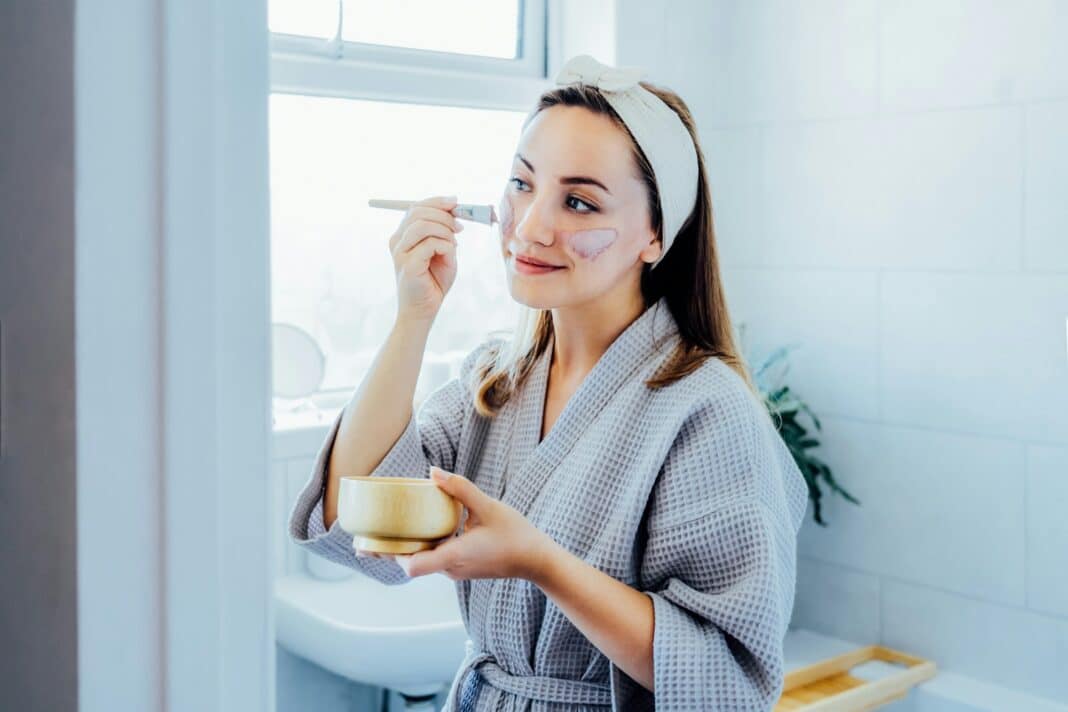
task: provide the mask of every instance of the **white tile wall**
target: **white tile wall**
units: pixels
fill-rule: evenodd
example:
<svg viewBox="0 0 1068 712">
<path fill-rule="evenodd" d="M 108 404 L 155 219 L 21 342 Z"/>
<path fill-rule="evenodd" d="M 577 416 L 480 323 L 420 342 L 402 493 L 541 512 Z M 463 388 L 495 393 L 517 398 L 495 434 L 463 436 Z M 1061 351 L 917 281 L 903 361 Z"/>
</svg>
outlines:
<svg viewBox="0 0 1068 712">
<path fill-rule="evenodd" d="M 1068 315 L 1068 276 L 1064 273 L 1051 275 L 1027 273 L 961 274 L 888 273 L 884 278 L 882 290 L 882 398 L 885 420 L 1027 440 L 1068 442 L 1068 410 L 1056 403 L 1068 394 L 1068 351 L 1064 326 Z"/>
<path fill-rule="evenodd" d="M 716 111 L 716 92 L 706 91 L 709 86 L 718 86 L 723 80 L 722 64 L 701 50 L 682 52 L 678 51 L 680 47 L 697 48 L 724 42 L 720 34 L 722 9 L 717 3 L 685 2 L 669 0 L 665 2 L 630 3 L 624 12 L 620 12 L 617 3 L 616 24 L 618 37 L 641 37 L 640 41 L 616 46 L 616 64 L 647 66 L 665 65 L 673 68 L 671 74 L 691 88 L 684 97 L 691 109 L 702 115 Z M 622 48 L 628 58 L 622 61 L 618 54 Z M 649 80 L 656 84 L 656 77 L 649 76 Z"/>
<path fill-rule="evenodd" d="M 864 645 L 880 639 L 880 579 L 876 576 L 855 571 L 807 557 L 801 556 L 798 562 L 798 573 L 794 612 L 791 621 L 791 626 L 811 630 L 817 630 L 834 637 Z"/>
<path fill-rule="evenodd" d="M 1068 698 L 1068 624 L 1063 618 L 1046 616 L 1020 608 L 995 605 L 967 597 L 947 594 L 927 588 L 884 580 L 882 594 L 882 616 L 884 641 L 889 646 L 911 651 L 935 660 L 944 668 L 1062 701 Z"/>
<path fill-rule="evenodd" d="M 870 114 L 878 108 L 877 33 L 877 3 L 873 0 L 854 0 L 846 4 L 831 0 L 818 0 L 801 3 L 791 0 L 767 2 L 708 3 L 714 8 L 722 8 L 716 27 L 704 45 L 720 70 L 721 81 L 708 120 L 714 125 L 772 121 L 788 118 L 815 118 Z M 687 58 L 689 53 L 675 52 Z"/>
<path fill-rule="evenodd" d="M 1068 8 L 1062 0 L 998 0 L 978 3 L 967 0 L 884 0 L 880 6 L 881 88 L 885 107 L 919 109 L 1008 103 L 1068 95 L 1068 47 L 1063 38 L 1068 35 Z"/>
<path fill-rule="evenodd" d="M 952 113 L 935 113 L 711 130 L 704 133 L 718 241 L 727 267 L 757 266 L 977 270 L 1017 268 L 1022 260 L 1021 218 L 1023 157 L 1022 135 L 1023 111 L 1018 106 Z"/>
<path fill-rule="evenodd" d="M 934 658 L 941 666 L 1049 697 L 1068 698 L 1068 242 L 1068 3 L 1058 0 L 897 0 L 797 2 L 708 0 L 619 1 L 617 62 L 644 65 L 655 82 L 678 89 L 697 117 L 712 184 L 715 221 L 731 309 L 762 349 L 801 341 L 789 381 L 825 418 L 822 454 L 863 506 L 829 498 L 826 530 L 807 523 L 802 533 L 794 624 L 853 639 L 881 642 Z M 658 26 L 655 8 L 667 8 Z"/>
<path fill-rule="evenodd" d="M 1027 107 L 1027 153 L 1025 207 L 1026 266 L 1031 270 L 1068 272 L 1068 152 L 1068 101 L 1051 102 Z"/>
<path fill-rule="evenodd" d="M 1068 448 L 1060 447 L 1033 446 L 1028 448 L 1026 489 L 1028 505 L 1027 549 L 1028 557 L 1028 603 L 1034 609 L 1068 619 L 1068 527 L 1065 523 L 1068 518 Z"/>
<path fill-rule="evenodd" d="M 775 349 L 785 344 L 796 344 L 798 348 L 791 352 L 788 385 L 820 413 L 846 415 L 874 420 L 878 415 L 878 326 L 870 317 L 878 305 L 878 276 L 875 272 L 797 271 L 782 269 L 727 269 L 723 275 L 729 305 L 735 319 L 745 323 L 745 348 L 754 364 L 760 362 Z"/>
<path fill-rule="evenodd" d="M 829 418 L 824 423 L 823 449 L 838 481 L 863 503 L 858 507 L 834 497 L 825 510 L 826 529 L 807 523 L 801 532 L 800 549 L 804 555 L 863 571 L 1020 606 L 1025 604 L 1025 495 L 1020 478 L 1025 462 L 1023 445 L 1012 441 L 963 436 L 926 429 L 906 428 Z M 1005 487 L 1006 473 L 1016 473 L 1016 487 Z"/>
</svg>

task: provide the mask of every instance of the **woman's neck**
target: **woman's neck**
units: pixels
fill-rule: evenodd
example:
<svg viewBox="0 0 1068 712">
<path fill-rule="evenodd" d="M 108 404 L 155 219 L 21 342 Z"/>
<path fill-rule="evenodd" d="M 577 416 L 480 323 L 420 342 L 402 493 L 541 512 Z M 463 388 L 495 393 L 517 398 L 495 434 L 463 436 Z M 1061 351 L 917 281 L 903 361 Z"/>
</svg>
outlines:
<svg viewBox="0 0 1068 712">
<path fill-rule="evenodd" d="M 584 304 L 552 309 L 553 337 L 552 372 L 565 382 L 580 382 L 615 340 L 646 308 L 640 291 L 629 291 L 618 297 L 605 295 Z"/>
</svg>

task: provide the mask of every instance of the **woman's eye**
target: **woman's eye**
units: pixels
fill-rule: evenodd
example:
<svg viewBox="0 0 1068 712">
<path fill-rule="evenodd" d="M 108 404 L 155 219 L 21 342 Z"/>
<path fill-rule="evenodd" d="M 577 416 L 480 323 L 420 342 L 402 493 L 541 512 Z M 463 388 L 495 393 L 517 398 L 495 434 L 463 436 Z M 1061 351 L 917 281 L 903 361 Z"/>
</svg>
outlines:
<svg viewBox="0 0 1068 712">
<path fill-rule="evenodd" d="M 585 206 L 585 209 L 576 209 L 576 212 L 583 213 L 596 212 L 596 207 L 589 203 L 575 196 L 568 196 L 567 200 L 570 207 L 571 204 L 570 200 Z"/>
<path fill-rule="evenodd" d="M 565 203 L 576 212 L 582 214 L 596 212 L 597 210 L 596 206 L 574 195 L 571 195 L 566 198 Z M 508 182 L 516 186 L 516 188 L 524 192 L 523 187 L 530 187 L 527 183 L 521 179 L 513 176 Z M 577 205 L 582 207 L 575 207 Z"/>
</svg>

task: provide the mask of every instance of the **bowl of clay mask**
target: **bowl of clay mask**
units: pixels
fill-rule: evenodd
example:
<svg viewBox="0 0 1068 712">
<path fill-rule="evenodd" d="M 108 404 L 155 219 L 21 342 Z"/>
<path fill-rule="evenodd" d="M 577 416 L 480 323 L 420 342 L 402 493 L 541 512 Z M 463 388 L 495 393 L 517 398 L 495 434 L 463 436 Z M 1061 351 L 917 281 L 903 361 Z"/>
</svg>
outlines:
<svg viewBox="0 0 1068 712">
<path fill-rule="evenodd" d="M 353 535 L 353 549 L 386 554 L 407 554 L 436 547 L 439 539 L 454 534 L 462 514 L 462 504 L 437 486 L 433 480 L 426 478 L 383 476 L 342 476 L 340 480 L 338 507 L 338 520 L 342 529 Z"/>
</svg>

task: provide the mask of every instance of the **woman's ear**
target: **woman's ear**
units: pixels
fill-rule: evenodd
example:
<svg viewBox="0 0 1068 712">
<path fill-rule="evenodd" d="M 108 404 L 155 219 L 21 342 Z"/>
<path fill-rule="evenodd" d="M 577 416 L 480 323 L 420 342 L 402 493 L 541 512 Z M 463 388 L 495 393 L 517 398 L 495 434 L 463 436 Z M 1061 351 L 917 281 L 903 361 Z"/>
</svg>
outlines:
<svg viewBox="0 0 1068 712">
<path fill-rule="evenodd" d="M 640 259 L 645 262 L 650 264 L 656 261 L 661 256 L 661 243 L 657 235 L 650 233 L 651 237 L 651 241 L 639 254 Z"/>
</svg>

